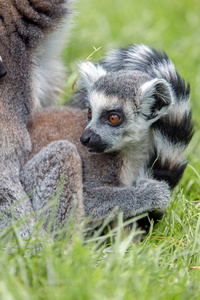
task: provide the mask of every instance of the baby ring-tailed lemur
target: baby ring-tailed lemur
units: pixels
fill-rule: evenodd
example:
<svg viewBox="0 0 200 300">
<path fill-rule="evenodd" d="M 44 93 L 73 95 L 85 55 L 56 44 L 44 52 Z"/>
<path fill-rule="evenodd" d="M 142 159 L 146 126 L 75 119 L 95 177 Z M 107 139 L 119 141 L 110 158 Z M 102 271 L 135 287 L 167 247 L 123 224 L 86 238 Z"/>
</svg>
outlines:
<svg viewBox="0 0 200 300">
<path fill-rule="evenodd" d="M 32 153 L 30 159 L 21 171 L 21 181 L 27 193 L 35 190 L 31 197 L 34 210 L 40 209 L 48 204 L 50 196 L 55 194 L 61 175 L 65 173 L 65 182 L 61 195 L 56 216 L 58 225 L 62 226 L 70 212 L 72 205 L 77 201 L 79 214 L 88 216 L 93 213 L 93 218 L 99 220 L 104 219 L 114 207 L 118 206 L 126 219 L 144 212 L 148 212 L 156 219 L 160 218 L 170 202 L 170 192 L 179 181 L 186 167 L 185 150 L 193 135 L 193 126 L 191 120 L 191 112 L 189 103 L 190 95 L 189 85 L 185 86 L 184 80 L 180 77 L 168 56 L 144 45 L 134 45 L 127 48 L 114 51 L 105 56 L 101 63 L 96 66 L 90 62 L 83 63 L 80 67 L 81 81 L 81 91 L 75 95 L 80 103 L 85 106 L 86 110 L 71 108 L 58 108 L 46 109 L 39 113 L 29 125 L 29 132 L 32 143 Z"/>
<path fill-rule="evenodd" d="M 63 25 L 68 25 L 71 16 L 73 0 L 0 0 L 0 53 L 1 57 L 0 62 L 0 229 L 10 226 L 13 210 L 15 219 L 19 219 L 32 211 L 31 203 L 24 190 L 19 179 L 19 173 L 21 168 L 27 160 L 31 149 L 31 142 L 27 128 L 27 124 L 33 116 L 38 110 L 41 105 L 45 106 L 54 100 L 63 82 L 63 67 L 58 56 L 64 40 L 62 32 L 64 34 Z M 22 235 L 29 235 L 29 229 L 26 223 L 27 227 L 22 230 Z M 34 223 L 29 221 L 29 225 Z"/>
</svg>

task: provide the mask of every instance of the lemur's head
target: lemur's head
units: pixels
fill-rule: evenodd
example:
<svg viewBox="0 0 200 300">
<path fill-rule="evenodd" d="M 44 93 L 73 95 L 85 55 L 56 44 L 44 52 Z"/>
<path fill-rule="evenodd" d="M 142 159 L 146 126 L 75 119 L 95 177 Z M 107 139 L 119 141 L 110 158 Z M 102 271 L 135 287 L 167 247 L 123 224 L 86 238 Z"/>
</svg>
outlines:
<svg viewBox="0 0 200 300">
<path fill-rule="evenodd" d="M 88 151 L 96 153 L 120 151 L 127 147 L 132 146 L 145 138 L 149 131 L 152 124 L 165 114 L 172 102 L 173 97 L 170 85 L 163 79 L 153 79 L 144 73 L 137 71 L 121 71 L 108 73 L 100 66 L 96 66 L 89 61 L 80 65 L 80 72 L 84 86 L 87 90 L 88 96 L 88 123 L 80 139 L 83 145 L 87 147 Z"/>
</svg>

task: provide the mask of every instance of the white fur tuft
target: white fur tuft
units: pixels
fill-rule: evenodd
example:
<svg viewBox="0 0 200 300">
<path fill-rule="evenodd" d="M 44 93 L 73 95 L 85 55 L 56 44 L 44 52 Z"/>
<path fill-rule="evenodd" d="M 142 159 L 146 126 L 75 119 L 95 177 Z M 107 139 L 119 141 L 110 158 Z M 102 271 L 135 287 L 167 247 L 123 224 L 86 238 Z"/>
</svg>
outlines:
<svg viewBox="0 0 200 300">
<path fill-rule="evenodd" d="M 94 64 L 88 61 L 80 64 L 79 65 L 79 70 L 81 78 L 84 84 L 88 90 L 90 90 L 94 83 L 101 77 L 106 75 L 108 73 L 99 65 L 95 66 Z"/>
</svg>

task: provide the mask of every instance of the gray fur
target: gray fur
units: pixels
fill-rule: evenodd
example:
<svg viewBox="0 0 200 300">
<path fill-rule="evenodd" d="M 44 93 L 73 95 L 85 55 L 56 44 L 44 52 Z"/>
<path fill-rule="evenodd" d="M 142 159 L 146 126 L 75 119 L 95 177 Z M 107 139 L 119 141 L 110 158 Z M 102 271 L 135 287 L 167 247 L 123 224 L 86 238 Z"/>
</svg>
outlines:
<svg viewBox="0 0 200 300">
<path fill-rule="evenodd" d="M 102 92 L 107 96 L 115 96 L 120 99 L 124 100 L 131 100 L 135 102 L 139 89 L 143 83 L 144 83 L 152 78 L 145 74 L 138 71 L 133 73 L 132 71 L 120 71 L 118 72 L 109 73 L 105 76 L 101 76 L 98 80 L 94 82 L 93 89 L 94 90 L 98 92 Z M 83 73 L 83 76 L 87 75 Z"/>
<path fill-rule="evenodd" d="M 117 206 L 123 213 L 124 219 L 127 219 L 137 215 L 155 210 L 162 213 L 165 211 L 168 206 L 170 199 L 170 192 L 168 187 L 166 183 L 148 179 L 139 181 L 136 186 L 128 187 L 111 187 L 107 186 L 95 187 L 89 184 L 84 186 L 84 195 L 85 203 L 86 215 L 91 215 L 93 212 L 93 218 L 97 220 L 101 220 L 105 219 L 108 214 Z"/>
<path fill-rule="evenodd" d="M 46 48 L 50 43 L 50 37 L 54 30 L 58 30 L 66 16 L 71 15 L 71 5 L 73 1 L 34 0 L 30 1 L 22 0 L 0 0 L 0 47 L 2 62 L 7 72 L 6 76 L 0 78 L 0 212 L 4 214 L 8 221 L 0 223 L 1 228 L 6 227 L 7 223 L 11 222 L 11 214 L 9 210 L 10 205 L 27 196 L 23 189 L 19 180 L 19 175 L 20 169 L 27 160 L 31 149 L 31 143 L 27 127 L 27 123 L 39 109 L 41 100 L 45 93 L 46 97 L 44 102 L 53 97 L 60 87 L 60 80 L 54 80 L 61 68 L 60 62 L 56 63 L 57 57 L 52 48 L 46 52 Z M 28 200 L 16 207 L 16 219 L 22 217 L 33 210 Z M 38 79 L 43 76 L 42 92 L 39 91 L 38 84 Z M 29 234 L 29 228 L 27 227 L 21 235 Z M 53 73 L 53 64 L 58 72 Z"/>
<path fill-rule="evenodd" d="M 67 10 L 67 18 L 66 16 L 57 22 L 56 26 L 54 27 L 54 31 L 48 34 L 35 52 L 33 59 L 33 75 L 34 87 L 36 91 L 36 96 L 43 107 L 47 107 L 55 103 L 59 98 L 59 94 L 62 90 L 63 85 L 65 84 L 66 76 L 66 69 L 60 57 L 61 52 L 64 47 L 66 43 L 66 37 L 68 34 L 71 27 L 71 19 L 74 13 L 73 8 L 75 0 L 63 0 L 63 5 Z"/>
<path fill-rule="evenodd" d="M 33 210 L 42 212 L 38 215 L 39 219 L 42 215 L 45 219 L 45 227 L 47 226 L 49 220 L 52 215 L 53 206 L 52 204 L 48 210 L 44 210 L 50 203 L 51 198 L 55 202 L 56 197 L 58 197 L 56 213 L 55 213 L 52 230 L 55 230 L 64 226 L 66 220 L 69 216 L 74 206 L 76 206 L 76 219 L 79 220 L 84 216 L 82 188 L 82 169 L 81 160 L 75 146 L 69 142 L 60 140 L 51 143 L 46 147 L 45 147 L 26 164 L 22 169 L 20 175 L 20 179 L 23 183 L 26 193 L 30 195 L 32 202 Z M 59 194 L 59 183 L 62 183 L 64 181 Z M 33 192 L 34 197 L 31 196 Z"/>
</svg>

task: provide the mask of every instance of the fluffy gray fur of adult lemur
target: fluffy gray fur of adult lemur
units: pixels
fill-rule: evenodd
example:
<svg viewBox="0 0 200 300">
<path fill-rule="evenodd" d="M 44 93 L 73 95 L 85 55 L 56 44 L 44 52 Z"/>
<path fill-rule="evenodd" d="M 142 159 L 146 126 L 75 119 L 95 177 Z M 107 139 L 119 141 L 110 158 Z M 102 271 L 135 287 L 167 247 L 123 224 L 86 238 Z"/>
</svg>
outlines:
<svg viewBox="0 0 200 300">
<path fill-rule="evenodd" d="M 21 171 L 21 181 L 27 193 L 39 186 L 39 192 L 33 193 L 31 197 L 34 209 L 42 208 L 48 204 L 49 195 L 56 192 L 59 175 L 57 175 L 58 170 L 66 170 L 65 188 L 69 193 L 63 192 L 58 210 L 57 219 L 64 223 L 68 215 L 67 209 L 73 202 L 72 198 L 76 199 L 82 209 L 83 203 L 86 216 L 93 214 L 95 220 L 104 219 L 113 208 L 118 206 L 126 219 L 144 212 L 149 212 L 152 217 L 159 219 L 166 209 L 170 201 L 170 191 L 179 181 L 186 166 L 185 150 L 193 134 L 189 101 L 190 95 L 189 88 L 178 74 L 174 66 L 165 53 L 160 53 L 149 47 L 142 45 L 137 45 L 122 49 L 118 49 L 106 55 L 102 62 L 97 65 L 87 62 L 80 65 L 81 85 L 80 91 L 74 95 L 87 110 L 69 108 L 46 109 L 36 116 L 30 125 L 29 130 L 33 147 L 30 159 Z M 59 151 L 59 155 L 55 158 L 56 151 L 62 146 L 65 151 Z M 42 163 L 41 157 L 46 157 L 47 164 Z M 49 181 L 53 183 L 46 190 L 46 186 Z M 78 182 L 74 186 L 73 182 Z"/>
<path fill-rule="evenodd" d="M 31 203 L 24 190 L 19 179 L 19 173 L 21 168 L 27 159 L 31 150 L 31 142 L 29 134 L 27 130 L 27 124 L 40 107 L 47 105 L 54 100 L 62 84 L 63 71 L 64 69 L 58 56 L 60 48 L 63 42 L 63 27 L 68 28 L 71 17 L 73 1 L 69 0 L 33 0 L 29 1 L 23 0 L 0 0 L 0 49 L 1 53 L 0 68 L 0 164 L 0 229 L 7 227 L 12 220 L 10 207 L 14 204 L 13 208 L 15 219 L 18 219 L 32 212 L 32 208 Z M 29 224 L 22 232 L 22 235 L 27 235 L 33 223 L 30 219 Z"/>
</svg>

